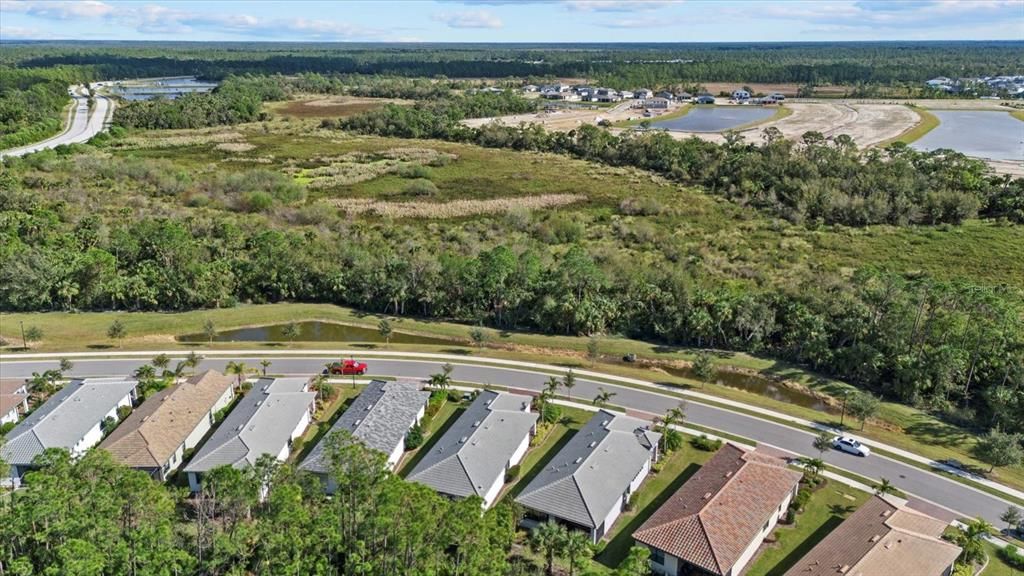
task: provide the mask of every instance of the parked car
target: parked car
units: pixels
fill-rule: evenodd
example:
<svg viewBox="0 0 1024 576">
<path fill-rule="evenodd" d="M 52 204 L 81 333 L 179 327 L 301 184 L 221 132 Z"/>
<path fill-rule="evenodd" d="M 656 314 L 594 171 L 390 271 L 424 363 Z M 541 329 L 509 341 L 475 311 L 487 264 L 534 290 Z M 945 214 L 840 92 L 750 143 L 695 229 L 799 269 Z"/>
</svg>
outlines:
<svg viewBox="0 0 1024 576">
<path fill-rule="evenodd" d="M 359 362 L 352 359 L 348 359 L 332 363 L 325 371 L 325 373 L 333 375 L 362 375 L 366 373 L 368 366 L 365 362 Z"/>
<path fill-rule="evenodd" d="M 864 457 L 870 455 L 870 448 L 853 438 L 841 436 L 835 438 L 833 441 L 833 447 L 839 450 L 852 454 Z"/>
</svg>

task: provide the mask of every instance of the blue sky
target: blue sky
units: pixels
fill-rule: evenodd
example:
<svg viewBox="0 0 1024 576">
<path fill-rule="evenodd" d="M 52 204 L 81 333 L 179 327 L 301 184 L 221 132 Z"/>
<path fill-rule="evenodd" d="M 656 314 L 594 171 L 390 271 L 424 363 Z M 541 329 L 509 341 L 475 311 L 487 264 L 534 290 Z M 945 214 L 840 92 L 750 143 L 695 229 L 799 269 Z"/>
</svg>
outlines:
<svg viewBox="0 0 1024 576">
<path fill-rule="evenodd" d="M 309 1 L 76 0 L 72 1 L 0 0 L 0 39 L 150 40 L 464 42 L 667 42 L 875 40 L 1024 40 L 1024 0 L 760 0 L 402 0 L 325 2 Z"/>
</svg>

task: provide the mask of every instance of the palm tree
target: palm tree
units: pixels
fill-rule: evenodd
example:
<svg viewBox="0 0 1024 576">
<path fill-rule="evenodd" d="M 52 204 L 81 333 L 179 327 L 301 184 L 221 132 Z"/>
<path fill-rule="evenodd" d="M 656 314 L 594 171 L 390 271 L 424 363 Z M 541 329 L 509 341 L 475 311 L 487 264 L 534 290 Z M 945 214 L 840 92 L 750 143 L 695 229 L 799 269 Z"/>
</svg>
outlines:
<svg viewBox="0 0 1024 576">
<path fill-rule="evenodd" d="M 875 495 L 882 496 L 888 494 L 895 494 L 897 491 L 896 487 L 886 478 L 882 477 L 879 483 L 875 487 Z"/>
<path fill-rule="evenodd" d="M 441 367 L 442 371 L 440 373 L 436 373 L 430 376 L 428 383 L 432 386 L 440 390 L 445 391 L 448 389 L 451 384 L 451 374 L 454 368 L 450 363 L 446 363 Z"/>
<path fill-rule="evenodd" d="M 262 370 L 262 375 L 266 377 L 267 369 L 272 365 L 272 361 L 271 361 L 267 359 L 262 359 L 260 363 Z"/>
<path fill-rule="evenodd" d="M 156 376 L 156 371 L 153 365 L 145 364 L 140 366 L 135 370 L 134 375 L 138 380 L 143 381 L 153 380 Z"/>
<path fill-rule="evenodd" d="M 825 464 L 823 460 L 819 458 L 815 458 L 801 457 L 798 462 L 811 474 L 812 478 L 817 478 L 825 467 Z"/>
<path fill-rule="evenodd" d="M 554 560 L 557 555 L 560 555 L 564 548 L 566 536 L 566 529 L 561 525 L 550 521 L 539 525 L 534 528 L 530 538 L 530 546 L 536 553 L 540 553 L 544 555 L 546 566 L 546 575 L 553 576 L 554 572 Z"/>
<path fill-rule="evenodd" d="M 815 438 L 813 442 L 814 448 L 819 451 L 820 456 L 832 448 L 833 436 L 829 431 L 823 429 Z"/>
<path fill-rule="evenodd" d="M 151 364 L 156 368 L 161 370 L 161 371 L 167 368 L 170 362 L 170 358 L 167 354 L 161 353 L 156 356 L 152 359 Z"/>
<path fill-rule="evenodd" d="M 567 391 L 567 396 L 571 401 L 571 390 L 575 387 L 576 383 L 576 379 L 573 370 L 569 369 L 564 376 L 562 384 Z"/>
<path fill-rule="evenodd" d="M 295 339 L 299 336 L 301 331 L 298 325 L 294 322 L 288 322 L 282 329 L 282 335 L 289 340 L 290 343 L 293 343 Z"/>
<path fill-rule="evenodd" d="M 378 331 L 381 337 L 385 339 L 386 346 L 389 345 L 390 341 L 393 331 L 390 321 L 387 318 L 381 319 L 378 325 Z"/>
<path fill-rule="evenodd" d="M 563 551 L 569 562 L 569 576 L 573 576 L 577 567 L 582 567 L 594 555 L 594 549 L 587 534 L 578 530 L 571 530 L 565 537 L 563 545 Z"/>
<path fill-rule="evenodd" d="M 176 363 L 173 369 L 166 369 L 162 372 L 164 377 L 169 377 L 176 381 L 183 377 L 185 372 L 186 365 L 186 361 L 180 361 Z"/>
<path fill-rule="evenodd" d="M 247 372 L 247 368 L 244 362 L 236 362 L 232 361 L 227 364 L 226 369 L 226 374 L 236 375 L 237 381 L 237 390 L 241 390 L 243 379 L 243 375 Z"/>
<path fill-rule="evenodd" d="M 73 362 L 67 358 L 61 358 L 59 361 L 59 370 L 62 374 L 68 372 L 72 370 L 74 366 Z"/>
<path fill-rule="evenodd" d="M 606 391 L 603 387 L 599 387 L 599 392 L 594 398 L 592 403 L 597 406 L 602 408 L 606 406 L 613 397 L 618 394 L 614 392 L 610 392 Z"/>
<path fill-rule="evenodd" d="M 189 352 L 184 361 L 184 365 L 190 369 L 194 374 L 194 372 L 203 359 L 203 356 L 199 354 L 193 350 Z"/>
<path fill-rule="evenodd" d="M 982 518 L 978 518 L 967 524 L 966 528 L 960 528 L 958 532 L 953 538 L 955 543 L 961 547 L 963 551 L 960 557 L 961 562 L 971 564 L 979 562 L 983 560 L 985 555 L 984 546 L 985 537 L 992 533 L 995 529 L 992 525 Z"/>
<path fill-rule="evenodd" d="M 562 382 L 554 376 L 550 376 L 545 385 L 545 391 L 548 395 L 553 397 L 557 392 L 558 388 L 562 386 Z"/>
</svg>

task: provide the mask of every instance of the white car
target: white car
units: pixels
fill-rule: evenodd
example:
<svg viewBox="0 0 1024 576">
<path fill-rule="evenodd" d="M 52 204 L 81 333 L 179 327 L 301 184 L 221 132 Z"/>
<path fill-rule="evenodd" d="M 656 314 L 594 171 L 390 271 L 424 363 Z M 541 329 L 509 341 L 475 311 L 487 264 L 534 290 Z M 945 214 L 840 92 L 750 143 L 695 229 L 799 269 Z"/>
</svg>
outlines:
<svg viewBox="0 0 1024 576">
<path fill-rule="evenodd" d="M 849 437 L 840 436 L 833 439 L 833 447 L 839 450 L 863 457 L 870 455 L 870 448 L 853 438 Z"/>
</svg>

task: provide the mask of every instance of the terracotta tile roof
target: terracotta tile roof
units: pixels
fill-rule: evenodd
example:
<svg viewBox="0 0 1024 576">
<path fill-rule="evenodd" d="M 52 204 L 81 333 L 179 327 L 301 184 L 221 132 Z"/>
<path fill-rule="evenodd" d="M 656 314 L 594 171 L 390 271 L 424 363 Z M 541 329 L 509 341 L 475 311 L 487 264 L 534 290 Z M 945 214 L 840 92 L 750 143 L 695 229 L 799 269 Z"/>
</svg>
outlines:
<svg viewBox="0 0 1024 576">
<path fill-rule="evenodd" d="M 130 467 L 147 468 L 158 468 L 163 466 L 209 413 L 216 403 L 231 386 L 234 379 L 211 370 L 192 377 L 178 385 L 169 387 L 155 394 L 140 405 L 98 447 L 110 452 L 114 458 Z"/>
<path fill-rule="evenodd" d="M 887 500 L 876 496 L 867 502 L 826 537 L 785 574 L 785 576 L 873 576 L 879 574 L 896 574 L 908 576 L 942 576 L 962 551 L 959 547 L 940 539 L 946 523 L 909 509 L 896 499 Z"/>
<path fill-rule="evenodd" d="M 28 397 L 27 390 L 23 391 L 21 390 L 27 386 L 25 380 L 21 379 L 0 379 L 0 416 L 5 415 L 24 403 Z"/>
<path fill-rule="evenodd" d="M 796 488 L 802 473 L 788 469 L 781 460 L 748 451 L 731 444 L 726 444 L 632 535 L 640 543 L 654 547 L 714 574 L 727 574 L 748 546 L 786 498 Z"/>
</svg>

